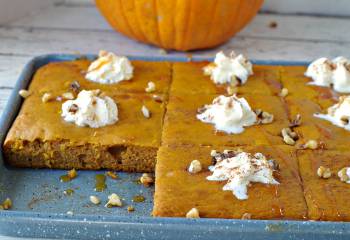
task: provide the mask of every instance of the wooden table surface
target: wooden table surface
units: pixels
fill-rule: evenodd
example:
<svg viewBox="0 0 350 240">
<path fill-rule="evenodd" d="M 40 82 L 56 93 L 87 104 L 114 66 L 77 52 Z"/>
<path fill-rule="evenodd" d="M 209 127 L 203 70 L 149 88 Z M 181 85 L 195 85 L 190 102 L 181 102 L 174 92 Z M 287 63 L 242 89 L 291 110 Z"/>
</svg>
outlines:
<svg viewBox="0 0 350 240">
<path fill-rule="evenodd" d="M 97 53 L 101 48 L 124 55 L 158 56 L 162 55 L 158 48 L 142 44 L 129 39 L 111 29 L 92 4 L 63 3 L 54 5 L 35 14 L 0 26 L 0 111 L 1 113 L 17 79 L 25 63 L 35 56 L 50 53 Z M 251 59 L 274 60 L 311 60 L 322 56 L 333 57 L 340 55 L 350 57 L 350 18 L 344 17 L 326 17 L 302 15 L 280 14 L 260 14 L 241 32 L 225 44 L 215 49 L 191 52 L 192 56 L 212 56 L 219 50 L 229 51 L 234 50 L 239 53 L 244 53 Z M 187 53 L 170 52 L 166 56 L 184 55 Z M 270 28 L 268 24 L 273 21 L 277 22 L 277 28 Z"/>
</svg>

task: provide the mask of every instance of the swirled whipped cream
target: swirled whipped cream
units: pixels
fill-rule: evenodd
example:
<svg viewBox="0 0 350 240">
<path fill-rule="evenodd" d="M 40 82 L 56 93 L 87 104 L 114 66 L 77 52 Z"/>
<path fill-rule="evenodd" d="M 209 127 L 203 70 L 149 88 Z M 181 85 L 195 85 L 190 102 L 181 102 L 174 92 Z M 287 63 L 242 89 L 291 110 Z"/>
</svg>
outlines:
<svg viewBox="0 0 350 240">
<path fill-rule="evenodd" d="M 338 103 L 328 108 L 327 114 L 321 114 L 317 113 L 313 116 L 330 121 L 331 123 L 335 125 L 343 128 L 349 131 L 350 131 L 350 96 L 341 96 Z"/>
<path fill-rule="evenodd" d="M 113 99 L 107 96 L 100 96 L 100 91 L 98 90 L 86 91 L 88 90 L 82 90 L 78 95 L 76 99 L 67 101 L 62 104 L 62 113 L 61 115 L 65 121 L 74 123 L 79 126 L 87 126 L 93 128 L 97 128 L 116 123 L 118 120 L 118 109 L 116 104 Z"/>
<path fill-rule="evenodd" d="M 247 189 L 251 182 L 259 182 L 265 184 L 280 184 L 274 178 L 272 173 L 278 169 L 278 166 L 273 160 L 267 160 L 265 156 L 261 153 L 255 153 L 254 155 L 250 153 L 239 151 L 231 151 L 225 150 L 224 153 L 215 153 L 213 156 L 213 165 L 208 167 L 212 174 L 213 175 L 208 176 L 206 180 L 213 181 L 228 181 L 223 187 L 223 191 L 232 191 L 236 198 L 240 200 L 248 199 Z"/>
<path fill-rule="evenodd" d="M 85 76 L 88 80 L 104 84 L 110 84 L 117 83 L 124 80 L 130 80 L 133 76 L 133 68 L 130 62 L 127 58 L 122 56 L 118 56 L 111 52 L 101 51 L 100 50 L 98 59 L 91 63 Z"/>
<path fill-rule="evenodd" d="M 347 58 L 343 57 L 337 57 L 336 59 L 330 60 L 326 58 L 321 58 L 316 60 L 310 64 L 305 73 L 305 76 L 312 78 L 314 80 L 309 84 L 328 87 L 332 86 L 336 92 L 350 92 L 350 62 Z"/>
<path fill-rule="evenodd" d="M 217 52 L 214 62 L 210 64 L 203 68 L 204 74 L 209 75 L 215 84 L 221 84 L 230 83 L 236 85 L 240 84 L 244 84 L 247 80 L 249 76 L 253 74 L 252 65 L 250 61 L 246 57 L 241 54 L 237 56 L 233 51 L 230 57 L 226 56 L 222 51 L 218 53 Z"/>
<path fill-rule="evenodd" d="M 251 108 L 248 102 L 243 98 L 239 98 L 235 95 L 227 97 L 222 95 L 220 95 L 213 100 L 212 104 L 202 107 L 198 109 L 197 119 L 201 121 L 206 123 L 210 123 L 215 125 L 216 130 L 223 131 L 227 133 L 239 134 L 243 132 L 245 127 L 251 126 L 255 124 L 264 124 L 271 123 L 273 119 L 273 115 L 267 114 L 261 114 L 263 111 L 259 110 L 259 115 L 254 111 Z M 270 117 L 270 121 L 264 121 L 264 119 L 260 119 L 266 116 Z"/>
</svg>

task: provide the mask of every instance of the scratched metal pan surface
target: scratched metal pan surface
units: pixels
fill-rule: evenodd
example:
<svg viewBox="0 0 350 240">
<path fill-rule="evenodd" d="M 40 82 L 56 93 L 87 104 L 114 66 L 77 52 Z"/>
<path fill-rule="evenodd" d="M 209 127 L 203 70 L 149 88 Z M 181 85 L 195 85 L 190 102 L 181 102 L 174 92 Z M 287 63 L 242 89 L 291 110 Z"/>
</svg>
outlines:
<svg viewBox="0 0 350 240">
<path fill-rule="evenodd" d="M 162 218 L 154 218 L 150 216 L 153 204 L 153 188 L 145 188 L 135 183 L 141 174 L 119 173 L 120 180 L 107 179 L 107 189 L 102 193 L 94 192 L 95 175 L 103 171 L 79 171 L 79 176 L 71 182 L 61 183 L 58 178 L 66 171 L 55 170 L 16 169 L 5 165 L 1 152 L 0 169 L 0 200 L 10 197 L 14 203 L 11 211 L 0 211 L 0 235 L 19 237 L 25 237 L 61 239 L 153 239 L 283 239 L 350 239 L 350 223 L 336 222 L 326 222 L 271 220 L 240 220 L 206 219 Z M 22 100 L 18 94 L 19 90 L 27 87 L 33 75 L 38 68 L 50 62 L 72 60 L 82 57 L 77 55 L 66 55 L 54 54 L 36 57 L 27 64 L 18 80 L 0 120 L 0 128 L 1 146 L 7 133 L 21 106 Z M 114 192 L 123 197 L 125 206 L 132 204 L 135 208 L 135 212 L 129 213 L 125 208 L 106 208 L 101 204 L 96 206 L 89 202 L 89 195 L 98 195 L 104 203 L 108 194 Z M 187 61 L 187 58 L 169 57 L 164 58 L 142 57 L 130 57 L 130 59 L 179 61 Z M 258 64 L 281 65 L 297 65 L 308 64 L 304 62 L 290 62 L 254 61 Z M 134 203 L 130 200 L 136 195 L 142 194 L 147 200 L 142 203 Z M 75 193 L 71 196 L 65 196 L 63 192 L 68 189 L 73 189 Z M 94 55 L 88 55 L 87 58 L 94 58 Z M 203 59 L 191 59 L 195 61 Z M 69 211 L 74 214 L 67 214 Z"/>
</svg>

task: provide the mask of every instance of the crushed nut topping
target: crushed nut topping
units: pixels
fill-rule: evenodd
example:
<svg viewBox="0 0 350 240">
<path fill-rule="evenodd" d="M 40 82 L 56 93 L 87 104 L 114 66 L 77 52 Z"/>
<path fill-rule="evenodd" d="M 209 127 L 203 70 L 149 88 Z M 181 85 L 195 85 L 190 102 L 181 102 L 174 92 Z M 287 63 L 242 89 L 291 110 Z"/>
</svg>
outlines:
<svg viewBox="0 0 350 240">
<path fill-rule="evenodd" d="M 50 93 L 44 93 L 42 96 L 42 102 L 45 103 L 50 101 L 54 98 L 52 94 Z"/>
<path fill-rule="evenodd" d="M 150 81 L 149 83 L 148 81 L 147 87 L 145 89 L 146 92 L 149 93 L 154 92 L 156 90 L 156 86 L 154 82 Z"/>
<path fill-rule="evenodd" d="M 188 168 L 188 172 L 193 173 L 195 174 L 200 172 L 202 169 L 201 162 L 197 160 L 193 160 L 190 164 L 190 166 Z"/>
<path fill-rule="evenodd" d="M 18 92 L 21 97 L 26 98 L 30 96 L 30 92 L 28 90 L 22 89 L 20 90 L 18 91 L 20 92 Z"/>
<path fill-rule="evenodd" d="M 113 193 L 112 194 L 108 196 L 108 200 L 109 199 L 105 206 L 105 207 L 109 208 L 114 207 L 120 207 L 122 206 L 122 202 L 120 198 L 117 194 Z"/>
<path fill-rule="evenodd" d="M 80 86 L 79 82 L 75 81 L 74 81 L 70 84 L 70 88 L 73 92 L 77 94 L 77 92 L 78 94 L 80 90 Z"/>
<path fill-rule="evenodd" d="M 289 92 L 287 88 L 282 88 L 280 93 L 279 96 L 282 97 L 286 97 L 287 96 Z"/>
<path fill-rule="evenodd" d="M 215 150 L 211 150 L 210 154 L 212 158 L 213 157 L 217 154 L 217 151 Z"/>
<path fill-rule="evenodd" d="M 248 213 L 244 213 L 241 218 L 243 220 L 247 220 L 251 219 L 252 214 Z"/>
<path fill-rule="evenodd" d="M 73 113 L 73 114 L 77 112 L 79 109 L 78 105 L 74 104 L 72 104 L 69 109 L 69 112 Z"/>
<path fill-rule="evenodd" d="M 12 208 L 12 200 L 10 198 L 6 198 L 1 205 L 2 209 L 4 210 L 8 210 Z"/>
<path fill-rule="evenodd" d="M 309 149 L 314 150 L 318 148 L 319 146 L 318 142 L 315 140 L 308 140 L 306 143 L 301 145 L 301 148 L 304 149 Z"/>
<path fill-rule="evenodd" d="M 76 178 L 78 174 L 77 173 L 77 172 L 74 168 L 72 169 L 67 172 L 67 176 L 71 179 L 72 179 Z"/>
<path fill-rule="evenodd" d="M 274 118 L 275 117 L 271 114 L 267 112 L 261 110 L 261 109 L 258 109 L 254 110 L 254 111 L 257 116 L 257 124 L 268 124 L 272 122 L 273 122 Z"/>
<path fill-rule="evenodd" d="M 127 209 L 128 212 L 132 212 L 136 210 L 135 209 L 133 206 L 128 206 Z"/>
<path fill-rule="evenodd" d="M 69 92 L 64 93 L 62 94 L 62 98 L 68 100 L 73 100 L 75 98 L 73 93 Z"/>
<path fill-rule="evenodd" d="M 149 110 L 146 106 L 143 105 L 141 109 L 141 111 L 144 117 L 146 118 L 150 118 L 151 116 L 151 114 Z"/>
<path fill-rule="evenodd" d="M 332 172 L 331 172 L 330 168 L 325 168 L 327 167 L 320 166 L 317 170 L 317 175 L 321 178 L 327 179 L 331 177 L 332 176 Z"/>
<path fill-rule="evenodd" d="M 116 173 L 111 171 L 107 171 L 106 174 L 107 176 L 113 179 L 118 179 L 119 178 L 117 174 Z"/>
<path fill-rule="evenodd" d="M 198 209 L 196 208 L 192 208 L 191 210 L 186 213 L 186 218 L 200 218 Z"/>
<path fill-rule="evenodd" d="M 96 205 L 100 204 L 101 200 L 96 196 L 92 195 L 90 197 L 90 201 L 94 204 Z"/>
<path fill-rule="evenodd" d="M 283 138 L 283 140 L 286 144 L 291 145 L 295 145 L 296 141 L 297 139 L 298 141 L 298 136 L 296 132 L 292 131 L 292 129 L 290 128 L 283 128 L 281 132 L 281 134 Z"/>
<path fill-rule="evenodd" d="M 158 95 L 153 95 L 152 98 L 153 96 L 153 100 L 159 103 L 162 103 L 163 101 L 162 97 Z"/>
<path fill-rule="evenodd" d="M 340 181 L 348 183 L 350 183 L 350 176 L 349 178 L 350 172 L 350 168 L 346 167 L 342 168 L 338 173 L 338 177 L 340 178 Z"/>
<path fill-rule="evenodd" d="M 291 128 L 293 128 L 301 125 L 301 115 L 299 114 L 297 114 L 295 118 L 295 119 L 292 120 L 289 126 Z"/>
<path fill-rule="evenodd" d="M 141 177 L 140 176 L 140 181 L 145 187 L 149 187 L 150 186 L 154 183 L 154 179 L 151 175 L 147 173 L 143 173 Z"/>
</svg>

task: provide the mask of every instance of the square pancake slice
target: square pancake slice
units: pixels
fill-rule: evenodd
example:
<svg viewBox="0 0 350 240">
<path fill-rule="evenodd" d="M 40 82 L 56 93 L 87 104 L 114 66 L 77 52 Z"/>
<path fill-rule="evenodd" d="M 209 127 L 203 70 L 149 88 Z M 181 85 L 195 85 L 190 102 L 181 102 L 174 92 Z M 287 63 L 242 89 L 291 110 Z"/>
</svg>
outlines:
<svg viewBox="0 0 350 240">
<path fill-rule="evenodd" d="M 156 159 L 156 153 L 160 145 L 162 121 L 164 112 L 164 104 L 154 101 L 151 95 L 141 94 L 106 94 L 117 102 L 119 121 L 112 125 L 105 126 L 100 128 L 80 127 L 73 123 L 65 122 L 61 116 L 61 102 L 55 100 L 45 103 L 41 101 L 41 94 L 33 94 L 26 98 L 18 115 L 7 135 L 3 147 L 6 159 L 9 164 L 17 167 L 79 169 L 98 169 L 102 168 L 127 171 L 150 172 L 154 170 Z M 141 111 L 143 104 L 151 111 L 151 118 L 145 118 Z"/>
<path fill-rule="evenodd" d="M 350 151 L 324 151 L 320 150 L 316 151 L 306 150 L 297 152 L 300 169 L 300 174 L 302 178 L 308 210 L 308 217 L 313 220 L 336 221 L 350 221 L 350 207 L 349 203 L 350 193 L 350 184 L 345 183 L 340 181 L 339 177 L 337 175 L 339 170 L 345 167 L 350 167 Z M 332 171 L 332 176 L 328 179 L 320 178 L 317 174 L 317 169 L 321 166 L 328 168 Z"/>
<path fill-rule="evenodd" d="M 327 113 L 327 108 L 331 106 L 337 102 L 330 100 L 317 101 L 317 102 L 306 99 L 287 99 L 286 102 L 288 109 L 290 118 L 293 119 L 297 114 L 301 114 L 301 125 L 293 129 L 296 131 L 299 137 L 298 143 L 304 143 L 310 140 L 315 140 L 322 144 L 322 147 L 326 149 L 339 150 L 344 150 L 349 149 L 350 132 L 342 128 L 337 126 L 326 120 L 318 118 L 313 115 L 316 113 Z"/>
<path fill-rule="evenodd" d="M 273 175 L 280 185 L 270 185 L 258 183 L 253 183 L 248 188 L 248 200 L 238 200 L 231 191 L 223 191 L 222 189 L 227 181 L 209 181 L 205 178 L 211 174 L 207 169 L 211 164 L 211 158 L 210 153 L 213 148 L 209 147 L 162 147 L 159 150 L 157 159 L 155 191 L 153 215 L 157 217 L 184 217 L 189 210 L 193 208 L 198 208 L 200 217 L 207 218 L 232 218 L 239 219 L 246 213 L 251 214 L 251 219 L 305 219 L 307 212 L 306 204 L 305 204 L 301 182 L 298 171 L 297 160 L 293 148 L 285 146 L 264 147 L 262 146 L 240 148 L 244 151 L 252 153 L 259 152 L 263 154 L 269 159 L 275 160 L 279 165 L 280 170 Z M 199 160 L 202 165 L 202 171 L 195 174 L 188 173 L 187 169 L 193 159 Z M 217 151 L 222 151 L 224 148 L 216 148 Z"/>
<path fill-rule="evenodd" d="M 197 119 L 197 109 L 207 104 L 211 104 L 213 100 L 218 95 L 211 95 L 175 94 L 170 96 L 166 115 L 164 119 L 164 125 L 162 143 L 169 145 L 183 145 L 206 146 L 233 146 L 256 145 L 273 145 L 284 144 L 280 135 L 281 129 L 289 125 L 287 113 L 283 103 L 278 97 L 259 95 L 247 95 L 239 96 L 245 98 L 253 109 L 260 109 L 274 115 L 274 121 L 269 124 L 254 125 L 245 128 L 244 132 L 237 134 L 230 134 L 216 130 L 214 124 L 205 123 Z"/>
<path fill-rule="evenodd" d="M 145 89 L 150 81 L 154 82 L 156 86 L 154 93 L 161 94 L 166 94 L 169 90 L 171 79 L 171 62 L 130 61 L 134 68 L 134 74 L 132 79 L 113 84 L 102 84 L 90 81 L 85 78 L 85 75 L 91 61 L 82 59 L 84 60 L 67 61 L 63 62 L 52 62 L 40 68 L 35 74 L 29 88 L 30 91 L 50 92 L 59 89 L 70 91 L 70 85 L 75 81 L 79 83 L 81 89 L 100 89 L 107 92 L 130 93 L 146 93 Z"/>
<path fill-rule="evenodd" d="M 210 63 L 208 62 L 177 62 L 173 64 L 173 80 L 171 89 L 171 93 L 202 94 L 223 94 L 227 93 L 227 84 L 216 84 L 211 80 L 209 76 L 204 75 L 203 68 Z M 235 92 L 239 94 L 243 93 L 269 95 L 275 95 L 279 93 L 281 89 L 279 70 L 279 66 L 258 65 L 254 65 L 253 70 L 254 74 L 250 76 L 245 84 L 235 87 Z"/>
</svg>

